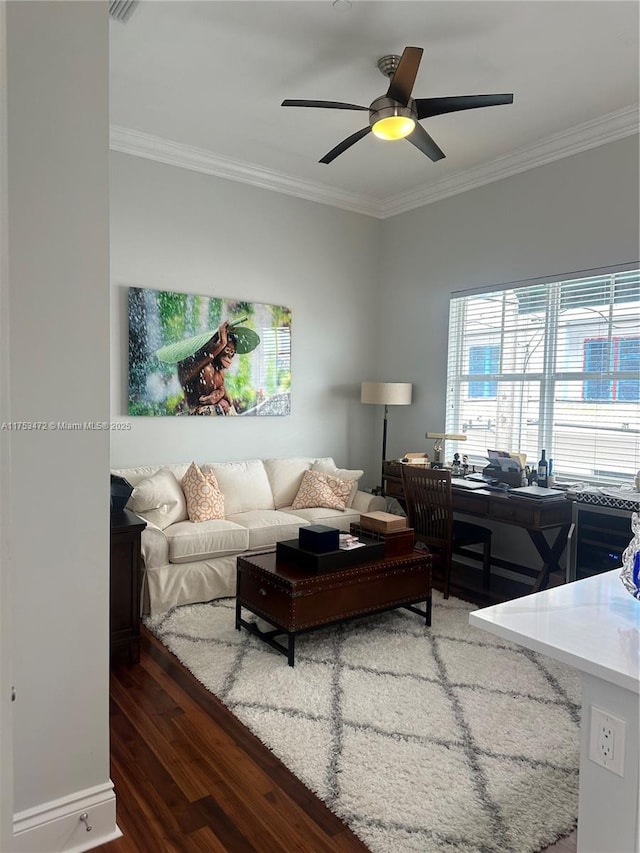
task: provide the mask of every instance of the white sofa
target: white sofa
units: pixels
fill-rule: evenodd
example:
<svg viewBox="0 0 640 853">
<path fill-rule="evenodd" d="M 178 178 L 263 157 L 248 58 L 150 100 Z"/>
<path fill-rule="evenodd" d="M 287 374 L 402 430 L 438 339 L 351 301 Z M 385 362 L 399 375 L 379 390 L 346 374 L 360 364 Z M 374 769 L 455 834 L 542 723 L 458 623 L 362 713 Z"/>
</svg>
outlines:
<svg viewBox="0 0 640 853">
<path fill-rule="evenodd" d="M 224 498 L 224 517 L 200 522 L 189 522 L 185 498 L 180 484 L 191 463 L 113 469 L 112 473 L 125 478 L 135 488 L 126 506 L 146 521 L 148 525 L 142 533 L 143 581 L 143 610 L 152 614 L 162 613 L 174 606 L 234 596 L 236 587 L 236 559 L 239 554 L 263 550 L 273 546 L 279 541 L 298 538 L 298 528 L 311 524 L 322 524 L 348 531 L 351 522 L 357 522 L 361 513 L 385 509 L 385 499 L 357 490 L 357 482 L 364 472 L 338 469 L 331 458 L 296 457 L 223 462 L 198 463 L 200 468 L 213 472 Z M 320 506 L 302 509 L 292 509 L 304 476 L 309 469 L 354 481 L 344 510 Z"/>
</svg>

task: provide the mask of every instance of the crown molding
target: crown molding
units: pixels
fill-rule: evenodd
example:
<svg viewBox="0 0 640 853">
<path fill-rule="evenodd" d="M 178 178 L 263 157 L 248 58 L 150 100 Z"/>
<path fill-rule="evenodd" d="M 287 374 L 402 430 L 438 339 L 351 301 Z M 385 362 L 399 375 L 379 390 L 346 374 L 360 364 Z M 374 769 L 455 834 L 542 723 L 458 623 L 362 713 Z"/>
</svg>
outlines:
<svg viewBox="0 0 640 853">
<path fill-rule="evenodd" d="M 632 135 L 639 133 L 640 114 L 638 104 L 601 117 L 545 139 L 475 168 L 463 171 L 403 194 L 387 198 L 380 206 L 379 218 L 387 218 L 478 187 Z"/>
<path fill-rule="evenodd" d="M 208 151 L 185 145 L 119 126 L 112 126 L 110 133 L 110 150 L 129 154 L 274 191 L 381 219 L 385 219 L 434 202 L 631 135 L 639 133 L 640 114 L 637 104 L 590 121 L 477 167 L 457 173 L 406 193 L 399 194 L 380 201 L 371 197 L 341 191 L 318 183 L 295 179 L 288 175 L 243 162 L 217 156 Z"/>
<path fill-rule="evenodd" d="M 110 130 L 110 146 L 112 150 L 215 176 L 237 181 L 261 188 L 279 192 L 312 201 L 379 218 L 379 203 L 374 199 L 338 190 L 318 183 L 296 179 L 288 175 L 252 164 L 218 156 L 207 151 L 118 126 L 112 126 Z"/>
</svg>

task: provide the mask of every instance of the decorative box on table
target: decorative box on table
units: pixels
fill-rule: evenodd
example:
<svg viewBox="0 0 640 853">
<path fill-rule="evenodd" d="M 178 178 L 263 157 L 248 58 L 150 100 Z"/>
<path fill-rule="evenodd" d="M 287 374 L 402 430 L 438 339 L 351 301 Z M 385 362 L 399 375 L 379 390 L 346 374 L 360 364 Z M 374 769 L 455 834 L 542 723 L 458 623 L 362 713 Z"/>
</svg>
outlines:
<svg viewBox="0 0 640 853">
<path fill-rule="evenodd" d="M 359 537 L 363 547 L 340 549 L 324 553 L 316 553 L 303 549 L 300 544 L 299 540 L 289 540 L 278 542 L 276 546 L 276 558 L 310 572 L 319 574 L 337 571 L 363 563 L 384 559 L 385 555 L 385 548 L 384 543 L 368 537 Z"/>
<path fill-rule="evenodd" d="M 360 526 L 365 530 L 386 533 L 407 528 L 407 520 L 405 517 L 381 511 L 360 514 Z"/>
<path fill-rule="evenodd" d="M 299 542 L 300 548 L 310 552 L 318 554 L 339 550 L 339 529 L 319 524 L 315 524 L 299 528 Z"/>
<path fill-rule="evenodd" d="M 385 532 L 365 530 L 358 524 L 352 523 L 350 526 L 350 532 L 355 536 L 362 538 L 363 536 L 375 539 L 383 543 L 385 548 L 385 557 L 399 556 L 411 553 L 414 548 L 415 540 L 414 529 L 407 527 L 401 529 Z"/>
</svg>

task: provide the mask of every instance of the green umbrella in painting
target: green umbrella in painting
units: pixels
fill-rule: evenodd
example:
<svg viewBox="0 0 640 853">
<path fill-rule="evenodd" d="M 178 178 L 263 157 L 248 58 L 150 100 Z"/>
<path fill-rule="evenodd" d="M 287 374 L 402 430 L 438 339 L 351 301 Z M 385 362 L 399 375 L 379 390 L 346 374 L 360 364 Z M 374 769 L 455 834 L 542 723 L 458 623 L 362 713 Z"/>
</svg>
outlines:
<svg viewBox="0 0 640 853">
<path fill-rule="evenodd" d="M 166 363 L 175 364 L 189 357 L 200 349 L 217 334 L 217 330 L 213 330 L 166 345 L 155 352 L 159 360 Z M 260 343 L 260 338 L 256 332 L 246 327 L 238 326 L 234 323 L 229 323 L 228 332 L 236 338 L 236 351 L 240 354 L 245 354 L 254 350 Z M 238 323 L 243 322 L 246 318 L 235 322 Z"/>
</svg>

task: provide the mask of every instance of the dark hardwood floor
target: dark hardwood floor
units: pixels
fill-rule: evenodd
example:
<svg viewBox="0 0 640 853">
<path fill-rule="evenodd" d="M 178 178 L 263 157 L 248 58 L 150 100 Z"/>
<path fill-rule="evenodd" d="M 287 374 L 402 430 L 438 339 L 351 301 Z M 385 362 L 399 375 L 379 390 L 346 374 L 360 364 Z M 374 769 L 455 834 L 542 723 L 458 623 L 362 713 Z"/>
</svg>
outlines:
<svg viewBox="0 0 640 853">
<path fill-rule="evenodd" d="M 124 837 L 94 849 L 100 853 L 253 853 L 292 853 L 363 853 L 368 849 L 212 695 L 144 628 L 140 664 L 115 664 L 111 676 L 111 775 L 117 796 L 117 821 Z M 546 849 L 550 853 L 576 853 L 576 832 Z M 500 595 L 498 583 L 492 594 Z M 460 596 L 471 600 L 470 593 Z"/>
</svg>

